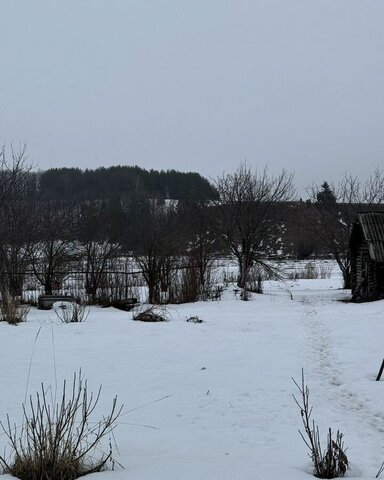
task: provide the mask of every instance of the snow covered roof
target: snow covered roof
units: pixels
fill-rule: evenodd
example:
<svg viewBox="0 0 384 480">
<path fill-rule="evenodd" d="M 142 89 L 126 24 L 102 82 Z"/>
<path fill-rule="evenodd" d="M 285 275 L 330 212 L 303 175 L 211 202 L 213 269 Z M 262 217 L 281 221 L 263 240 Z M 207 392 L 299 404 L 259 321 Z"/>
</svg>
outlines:
<svg viewBox="0 0 384 480">
<path fill-rule="evenodd" d="M 384 262 L 384 212 L 368 212 L 364 213 L 359 213 L 356 221 L 360 224 L 364 238 L 368 246 L 371 259 L 380 262 Z"/>
</svg>

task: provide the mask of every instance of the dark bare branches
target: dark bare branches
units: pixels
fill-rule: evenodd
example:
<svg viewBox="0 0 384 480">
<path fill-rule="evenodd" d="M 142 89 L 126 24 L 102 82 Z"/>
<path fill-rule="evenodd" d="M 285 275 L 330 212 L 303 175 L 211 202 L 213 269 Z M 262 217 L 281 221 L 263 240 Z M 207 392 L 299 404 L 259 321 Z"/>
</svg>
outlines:
<svg viewBox="0 0 384 480">
<path fill-rule="evenodd" d="M 231 253 L 237 258 L 239 266 L 238 287 L 246 288 L 250 270 L 253 264 L 258 263 L 263 266 L 270 246 L 279 234 L 283 211 L 286 213 L 283 203 L 291 200 L 294 194 L 293 175 L 284 170 L 278 176 L 270 175 L 265 167 L 261 172 L 251 170 L 247 164 L 243 163 L 233 174 L 225 174 L 218 178 L 214 185 L 219 197 L 215 206 L 211 211 L 213 220 L 212 224 Z"/>
<path fill-rule="evenodd" d="M 346 173 L 338 184 L 329 186 L 336 202 L 331 203 L 319 201 L 319 195 L 323 190 L 325 182 L 321 186 L 314 184 L 306 190 L 312 203 L 307 212 L 306 221 L 307 228 L 320 240 L 325 250 L 329 252 L 336 261 L 342 273 L 344 282 L 344 288 L 350 288 L 351 284 L 350 272 L 351 268 L 349 249 L 349 241 L 352 225 L 356 218 L 358 212 L 381 209 L 384 201 L 384 171 L 377 168 L 366 180 L 362 180 L 355 176 Z"/>
</svg>

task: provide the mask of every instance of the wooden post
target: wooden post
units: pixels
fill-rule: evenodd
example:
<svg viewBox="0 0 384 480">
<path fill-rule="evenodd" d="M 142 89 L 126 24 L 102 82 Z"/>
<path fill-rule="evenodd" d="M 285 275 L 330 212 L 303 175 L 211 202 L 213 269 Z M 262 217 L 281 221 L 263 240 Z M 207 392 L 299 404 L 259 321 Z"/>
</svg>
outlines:
<svg viewBox="0 0 384 480">
<path fill-rule="evenodd" d="M 384 368 L 384 359 L 383 359 L 379 372 L 377 376 L 376 381 L 379 381 L 382 375 Z"/>
</svg>

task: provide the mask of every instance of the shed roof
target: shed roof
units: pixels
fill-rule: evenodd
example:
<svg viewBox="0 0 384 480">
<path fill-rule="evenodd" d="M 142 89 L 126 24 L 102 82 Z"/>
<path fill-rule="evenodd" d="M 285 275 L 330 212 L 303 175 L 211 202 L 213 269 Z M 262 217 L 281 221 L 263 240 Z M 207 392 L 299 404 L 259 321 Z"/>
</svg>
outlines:
<svg viewBox="0 0 384 480">
<path fill-rule="evenodd" d="M 384 212 L 368 212 L 364 213 L 358 213 L 357 220 L 361 227 L 364 238 L 367 243 L 371 259 L 378 262 L 384 262 Z"/>
</svg>

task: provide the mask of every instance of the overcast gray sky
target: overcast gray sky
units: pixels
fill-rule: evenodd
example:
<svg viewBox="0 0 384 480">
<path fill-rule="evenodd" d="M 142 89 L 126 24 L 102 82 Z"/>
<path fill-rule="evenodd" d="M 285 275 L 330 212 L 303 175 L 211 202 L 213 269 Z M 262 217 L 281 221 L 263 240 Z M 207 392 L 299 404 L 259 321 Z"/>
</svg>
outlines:
<svg viewBox="0 0 384 480">
<path fill-rule="evenodd" d="M 384 166 L 384 0 L 0 0 L 0 143 L 27 141 L 30 159 L 41 169 L 63 166 L 95 167 L 121 164 L 138 165 L 145 168 L 191 170 L 212 178 L 225 171 L 232 171 L 244 160 L 254 167 L 263 168 L 267 163 L 271 171 L 277 172 L 284 168 L 294 172 L 299 191 L 307 184 L 324 180 L 335 181 L 346 171 L 365 177 L 375 166 Z"/>
</svg>

